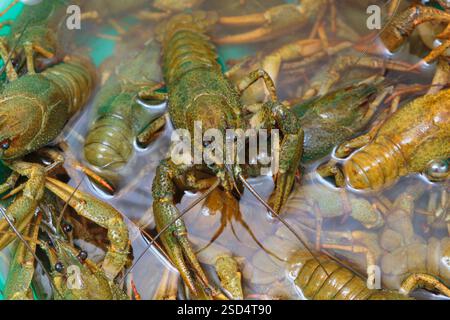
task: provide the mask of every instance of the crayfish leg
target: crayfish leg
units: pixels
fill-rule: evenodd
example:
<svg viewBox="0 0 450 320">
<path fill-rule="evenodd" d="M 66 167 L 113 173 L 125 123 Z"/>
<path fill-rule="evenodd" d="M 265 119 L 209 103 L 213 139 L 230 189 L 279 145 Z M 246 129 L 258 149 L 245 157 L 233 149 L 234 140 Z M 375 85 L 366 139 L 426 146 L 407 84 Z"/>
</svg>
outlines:
<svg viewBox="0 0 450 320">
<path fill-rule="evenodd" d="M 19 77 L 13 66 L 10 55 L 13 53 L 10 53 L 5 38 L 0 38 L 0 57 L 6 65 L 5 67 L 8 80 L 11 81 L 15 80 Z"/>
<path fill-rule="evenodd" d="M 92 196 L 50 177 L 46 177 L 45 187 L 64 201 L 65 201 L 80 215 L 88 219 L 102 227 L 108 230 L 108 238 L 110 242 L 109 248 L 102 264 L 102 268 L 109 280 L 113 280 L 122 269 L 127 261 L 128 257 L 130 243 L 127 226 L 121 214 L 116 209 Z"/>
<path fill-rule="evenodd" d="M 292 189 L 293 184 L 294 184 L 297 171 L 303 151 L 303 142 L 304 134 L 302 129 L 299 129 L 297 133 L 288 134 L 284 136 L 281 146 L 279 169 L 275 177 L 276 189 L 271 195 L 268 202 L 271 207 L 278 213 L 280 212 L 282 207 L 286 202 Z"/>
<path fill-rule="evenodd" d="M 303 0 L 301 6 L 293 4 L 286 4 L 275 6 L 261 13 L 239 16 L 219 17 L 219 24 L 231 26 L 256 26 L 256 28 L 246 32 L 222 37 L 214 39 L 214 42 L 221 44 L 232 44 L 255 43 L 272 39 L 280 35 L 291 32 L 300 28 L 317 16 L 327 0 Z"/>
<path fill-rule="evenodd" d="M 177 268 L 186 285 L 194 296 L 208 295 L 209 282 L 188 239 L 186 226 L 182 220 L 176 218 L 181 214 L 175 205 L 175 199 L 176 189 L 175 179 L 185 175 L 190 168 L 189 166 L 177 166 L 170 160 L 163 160 L 157 168 L 152 190 L 153 200 L 153 208 L 157 230 L 160 232 L 164 229 L 167 228 L 161 235 L 162 242 L 171 260 Z"/>
<path fill-rule="evenodd" d="M 43 47 L 37 44 L 34 44 L 30 42 L 27 42 L 23 44 L 25 53 L 26 58 L 27 68 L 29 74 L 35 74 L 36 72 L 35 68 L 34 53 L 35 52 L 39 53 L 39 54 L 48 59 L 51 59 L 55 57 L 55 54 L 49 51 Z"/>
<path fill-rule="evenodd" d="M 137 142 L 140 146 L 145 147 L 147 146 L 157 138 L 162 132 L 166 124 L 166 119 L 164 115 L 151 122 L 137 137 Z"/>
<path fill-rule="evenodd" d="M 262 69 L 259 69 L 252 72 L 247 76 L 242 79 L 237 85 L 238 90 L 241 94 L 246 90 L 253 84 L 260 79 L 263 79 L 272 101 L 276 101 L 277 97 L 276 88 L 274 83 L 270 76 L 266 71 Z"/>
<path fill-rule="evenodd" d="M 338 83 L 341 78 L 341 73 L 350 68 L 359 68 L 378 69 L 382 70 L 385 69 L 403 72 L 413 72 L 414 65 L 401 61 L 386 61 L 385 59 L 371 56 L 369 57 L 363 57 L 355 55 L 346 55 L 338 57 L 332 64 L 327 71 L 326 79 L 321 79 L 312 83 L 311 85 L 311 89 L 316 91 L 318 96 L 322 96 L 326 94 Z"/>
<path fill-rule="evenodd" d="M 30 288 L 35 269 L 34 265 L 35 261 L 33 253 L 29 251 L 27 247 L 24 243 L 20 242 L 15 251 L 6 282 L 4 292 L 6 299 L 11 300 L 32 300 L 33 296 Z M 38 236 L 39 228 L 42 217 L 41 215 L 37 215 L 34 220 L 34 224 L 28 224 L 24 231 L 25 236 L 30 239 L 29 247 L 34 251 L 36 249 L 36 245 L 38 241 Z"/>
<path fill-rule="evenodd" d="M 345 182 L 345 178 L 343 173 L 340 168 L 337 167 L 337 163 L 334 163 L 336 162 L 332 160 L 329 162 L 324 164 L 319 167 L 318 166 L 317 172 L 322 178 L 332 177 L 335 179 L 335 183 L 337 187 L 344 187 L 346 183 Z"/>
<path fill-rule="evenodd" d="M 436 278 L 428 274 L 420 273 L 414 273 L 407 277 L 403 282 L 399 291 L 405 295 L 408 295 L 416 289 L 422 287 L 433 291 L 437 291 L 445 296 L 450 297 L 450 289 L 441 282 Z"/>
<path fill-rule="evenodd" d="M 10 168 L 21 175 L 28 177 L 28 181 L 24 183 L 23 191 L 6 210 L 6 214 L 10 217 L 16 228 L 20 233 L 31 222 L 39 202 L 44 193 L 45 179 L 46 173 L 44 167 L 40 165 L 19 161 L 9 164 Z M 15 235 L 11 233 L 7 232 L 10 227 L 8 223 L 4 218 L 0 222 L 0 249 L 4 248 L 15 239 Z"/>
<path fill-rule="evenodd" d="M 216 272 L 221 282 L 222 286 L 229 294 L 234 300 L 243 300 L 244 296 L 242 286 L 242 275 L 239 270 L 239 266 L 236 260 L 231 256 L 227 255 L 223 255 L 216 258 L 215 266 Z"/>
<path fill-rule="evenodd" d="M 425 22 L 432 21 L 450 22 L 450 14 L 444 11 L 431 7 L 420 5 L 414 5 L 394 17 L 383 30 L 380 35 L 380 37 L 386 48 L 392 52 L 398 49 L 406 40 L 410 36 L 417 26 Z"/>
<path fill-rule="evenodd" d="M 276 213 L 279 213 L 286 202 L 289 196 L 295 181 L 296 174 L 303 154 L 304 133 L 296 116 L 285 106 L 279 103 L 266 103 L 264 108 L 268 109 L 269 112 L 267 112 L 269 119 L 263 122 L 269 123 L 274 122 L 276 127 L 282 132 L 282 140 L 278 150 L 275 150 L 275 156 L 278 160 L 275 171 L 275 189 L 271 195 L 268 203 Z"/>
</svg>

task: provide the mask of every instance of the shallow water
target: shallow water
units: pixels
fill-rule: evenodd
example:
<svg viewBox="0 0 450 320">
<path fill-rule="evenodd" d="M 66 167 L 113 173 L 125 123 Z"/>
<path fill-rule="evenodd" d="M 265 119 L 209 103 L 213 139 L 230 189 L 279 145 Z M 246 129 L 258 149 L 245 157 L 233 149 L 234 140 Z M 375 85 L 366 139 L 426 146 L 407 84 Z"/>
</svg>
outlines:
<svg viewBox="0 0 450 320">
<path fill-rule="evenodd" d="M 69 122 L 58 141 L 65 141 L 70 147 L 66 153 L 67 161 L 65 167 L 72 179 L 70 184 L 95 195 L 111 204 L 127 217 L 131 233 L 134 261 L 132 273 L 137 288 L 143 299 L 152 299 L 165 269 L 177 273 L 153 245 L 138 262 L 137 258 L 149 247 L 148 242 L 140 233 L 138 227 L 155 234 L 152 210 L 151 184 L 159 161 L 166 157 L 173 128 L 168 124 L 161 136 L 147 148 L 141 149 L 135 146 L 134 154 L 128 164 L 120 173 L 119 191 L 113 196 L 104 193 L 70 165 L 70 159 L 74 158 L 84 163 L 82 147 L 90 121 L 92 102 L 81 113 Z M 253 235 L 266 249 L 260 247 L 241 223 L 235 220 L 226 226 L 222 234 L 211 246 L 199 253 L 199 260 L 203 263 L 211 278 L 218 284 L 212 265 L 216 256 L 223 253 L 230 253 L 237 259 L 242 270 L 245 296 L 249 298 L 276 298 L 299 299 L 303 296 L 293 283 L 295 271 L 290 268 L 289 259 L 295 251 L 303 249 L 302 244 L 280 222 L 269 217 L 265 208 L 246 189 L 239 203 L 242 217 L 248 224 Z M 336 188 L 316 174 L 316 168 L 334 155 L 330 156 L 305 166 L 301 181 L 297 182 L 283 215 L 295 230 L 314 245 L 316 234 L 307 231 L 315 228 L 303 229 L 304 225 L 309 225 L 317 218 L 316 203 L 311 203 L 310 199 L 296 200 L 304 187 L 314 191 L 326 190 L 318 199 L 324 202 L 332 198 L 330 194 L 340 193 Z M 442 184 L 432 184 L 421 175 L 403 178 L 392 186 L 376 194 L 371 194 L 347 189 L 348 197 L 365 200 L 378 210 L 385 207 L 380 203 L 381 199 L 393 202 L 409 184 L 417 182 L 428 187 L 417 203 L 413 219 L 416 233 L 425 238 L 436 237 L 441 238 L 449 236 L 446 224 L 436 223 L 436 228 L 429 228 L 426 217 L 418 213 L 428 210 L 428 198 L 434 194 L 439 194 L 448 187 Z M 221 214 L 204 215 L 201 202 L 184 217 L 190 238 L 197 250 L 207 244 L 221 224 Z M 290 40 L 306 38 L 312 26 L 308 25 L 298 31 L 275 40 L 256 45 L 219 46 L 220 60 L 225 66 L 228 60 L 237 59 L 250 54 L 271 51 Z M 303 85 L 328 61 L 324 60 L 307 68 L 293 77 L 281 72 L 277 89 L 281 99 L 296 99 L 300 92 L 304 94 Z M 381 235 L 383 228 L 368 230 L 360 223 L 351 218 L 343 219 L 345 212 L 334 212 L 336 216 L 329 219 L 323 217 L 322 230 L 337 232 L 366 231 Z M 358 31 L 362 36 L 368 33 L 364 24 L 367 16 L 364 5 L 348 4 L 338 8 L 338 17 Z M 436 65 L 432 64 L 418 73 L 385 72 L 386 81 L 399 81 L 406 84 L 417 83 L 429 84 Z M 385 59 L 416 63 L 423 55 L 423 47 L 408 44 L 394 54 L 386 54 Z M 329 249 L 328 251 L 364 275 L 366 267 L 363 255 Z M 272 177 L 260 177 L 248 180 L 264 199 L 268 198 L 273 188 Z M 91 34 L 88 41 L 98 65 L 105 53 L 97 54 L 96 50 L 112 44 Z M 349 72 L 349 67 L 341 84 L 362 80 L 378 72 L 374 71 L 360 74 Z M 186 193 L 179 205 L 180 209 L 189 206 L 200 194 Z M 242 14 L 243 10 L 231 8 L 220 9 L 228 14 Z M 260 7 L 259 1 L 248 1 L 248 10 Z M 103 66 L 103 72 L 113 71 L 114 62 Z M 127 43 L 133 43 L 135 39 L 127 37 L 120 46 L 126 48 Z M 303 203 L 309 206 L 309 212 L 296 208 Z M 227 33 L 229 29 L 215 29 L 214 34 Z M 385 9 L 386 1 L 373 1 Z M 116 55 L 114 61 L 122 61 L 121 57 Z M 209 10 L 217 1 L 207 5 Z M 402 100 L 402 105 L 413 97 Z M 124 53 L 116 47 L 113 51 Z M 424 298 L 433 298 L 429 293 Z M 445 206 L 443 216 L 448 213 Z M 380 213 L 384 218 L 388 213 Z M 150 24 L 147 31 L 152 32 Z M 84 30 L 88 35 L 91 30 Z M 346 244 L 353 244 L 347 239 Z M 331 43 L 333 36 L 329 35 Z"/>
</svg>

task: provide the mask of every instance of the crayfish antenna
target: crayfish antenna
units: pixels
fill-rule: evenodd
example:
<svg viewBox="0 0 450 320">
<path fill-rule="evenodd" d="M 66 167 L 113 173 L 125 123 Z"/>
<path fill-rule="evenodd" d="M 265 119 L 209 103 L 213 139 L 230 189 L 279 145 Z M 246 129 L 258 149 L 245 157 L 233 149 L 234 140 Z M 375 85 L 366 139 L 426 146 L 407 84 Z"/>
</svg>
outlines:
<svg viewBox="0 0 450 320">
<path fill-rule="evenodd" d="M 360 277 L 363 278 L 365 277 L 361 272 L 349 264 L 344 262 L 335 255 L 334 253 L 324 249 L 325 248 L 320 248 L 320 252 L 329 258 L 337 263 L 344 268 L 348 269 L 349 270 Z M 300 228 L 301 228 L 307 232 L 312 234 L 315 235 L 317 231 L 311 228 L 305 224 L 301 222 L 298 222 Z"/>
<path fill-rule="evenodd" d="M 251 237 L 256 244 L 267 254 L 280 261 L 282 261 L 284 260 L 275 254 L 275 253 L 268 249 L 258 240 L 248 224 L 242 217 L 240 214 L 239 217 L 237 217 L 238 222 L 241 224 Z"/>
<path fill-rule="evenodd" d="M 33 257 L 41 267 L 43 271 L 46 275 L 47 276 L 52 287 L 59 296 L 62 296 L 53 280 L 53 279 L 42 261 L 36 254 L 34 250 L 32 249 L 30 245 L 24 237 L 17 229 L 6 213 L 4 208 L 0 205 L 0 213 L 9 225 L 11 229 L 16 235 L 20 242 L 22 242 L 27 250 L 31 253 Z M 39 214 L 37 220 L 36 218 L 36 223 L 39 224 L 41 219 L 41 215 Z"/>
<path fill-rule="evenodd" d="M 12 190 L 1 198 L 1 200 L 5 200 L 10 198 L 17 194 L 23 190 L 25 186 L 26 185 L 22 184 L 21 185 Z"/>
<path fill-rule="evenodd" d="M 11 63 L 12 56 L 20 42 L 30 22 L 28 20 L 16 40 L 13 47 L 9 51 L 7 56 L 6 61 L 3 61 L 3 65 L 1 69 L 0 70 L 0 75 L 1 77 L 6 70 L 7 72 L 7 76 L 9 77 L 13 76 L 8 80 L 13 80 L 17 78 L 18 77 L 17 73 Z M 0 16 L 1 17 L 3 13 Z M 11 68 L 12 70 L 9 69 Z"/>
<path fill-rule="evenodd" d="M 70 201 L 71 201 L 75 194 L 79 189 L 84 179 L 84 176 L 76 186 L 74 190 L 70 195 L 68 199 L 65 202 L 57 221 L 56 225 L 56 229 L 60 229 L 61 227 L 62 221 L 65 211 L 66 211 Z"/>
<path fill-rule="evenodd" d="M 223 232 L 228 222 L 230 223 L 230 227 L 233 234 L 238 241 L 241 242 L 234 227 L 233 222 L 233 218 L 240 224 L 253 240 L 264 252 L 276 259 L 280 261 L 284 261 L 273 252 L 265 247 L 258 239 L 254 233 L 251 229 L 249 224 L 245 220 L 239 208 L 239 204 L 235 197 L 228 193 L 223 194 L 225 195 L 221 195 L 225 204 L 225 210 L 221 210 L 221 224 L 207 244 L 200 249 L 196 252 L 197 254 L 205 250 L 211 246 L 219 237 Z"/>
<path fill-rule="evenodd" d="M 218 178 L 217 181 L 200 197 L 194 201 L 169 223 L 154 237 L 150 241 L 149 243 L 143 251 L 129 268 L 124 275 L 121 281 L 122 286 L 128 275 L 134 267 L 140 260 L 145 254 L 149 248 L 153 245 L 160 236 L 165 232 L 175 223 L 191 210 L 193 208 L 210 195 L 220 184 L 220 180 Z"/>
<path fill-rule="evenodd" d="M 92 170 L 86 166 L 85 166 L 77 161 L 73 161 L 74 168 L 75 168 L 79 170 L 91 179 L 96 183 L 108 190 L 109 192 L 114 193 L 116 191 L 114 187 L 105 179 L 101 177 Z"/>
<path fill-rule="evenodd" d="M 241 191 L 240 191 L 238 186 L 237 185 L 236 180 L 235 180 L 232 168 L 230 165 L 226 164 L 225 167 L 226 171 L 227 171 L 230 178 L 231 178 L 234 190 L 238 193 L 239 197 L 242 197 Z"/>
<path fill-rule="evenodd" d="M 272 208 L 259 194 L 241 174 L 237 175 L 241 181 L 246 188 L 254 195 L 257 200 L 263 204 L 266 209 L 270 211 L 271 214 L 275 217 L 292 233 L 318 264 L 324 271 L 327 276 L 329 276 L 328 272 L 319 259 L 313 251 L 309 246 L 307 242 L 302 238 L 288 222 L 277 213 Z"/>
<path fill-rule="evenodd" d="M 13 0 L 4 10 L 0 12 L 0 17 L 4 16 L 7 13 L 21 0 Z"/>
</svg>

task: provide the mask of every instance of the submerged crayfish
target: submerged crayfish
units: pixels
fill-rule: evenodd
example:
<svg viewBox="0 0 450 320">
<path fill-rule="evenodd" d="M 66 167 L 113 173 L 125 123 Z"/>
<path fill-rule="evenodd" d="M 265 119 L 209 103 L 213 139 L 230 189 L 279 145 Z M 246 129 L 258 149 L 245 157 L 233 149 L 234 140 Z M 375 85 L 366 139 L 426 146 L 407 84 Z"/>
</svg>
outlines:
<svg viewBox="0 0 450 320">
<path fill-rule="evenodd" d="M 303 132 L 296 116 L 284 106 L 277 102 L 275 89 L 271 80 L 263 70 L 257 70 L 241 80 L 236 87 L 223 75 L 214 46 L 208 40 L 206 33 L 210 25 L 214 24 L 217 18 L 213 13 L 197 12 L 191 14 L 181 14 L 174 17 L 162 26 L 163 62 L 164 77 L 168 91 L 169 114 L 175 129 L 187 129 L 194 138 L 195 121 L 200 121 L 204 130 L 217 129 L 225 138 L 227 129 L 265 128 L 269 130 L 279 128 L 283 137 L 280 149 L 280 168 L 276 176 L 276 188 L 269 201 L 275 212 L 279 212 L 289 195 L 302 154 Z M 158 166 L 153 183 L 153 206 L 157 228 L 160 231 L 167 227 L 167 231 L 162 234 L 162 242 L 192 293 L 196 295 L 209 283 L 188 240 L 185 225 L 181 220 L 171 223 L 180 213 L 175 205 L 176 193 L 188 189 L 198 190 L 220 185 L 226 196 L 219 200 L 236 203 L 236 194 L 242 193 L 242 184 L 247 171 L 243 165 L 235 164 L 229 166 L 214 160 L 211 164 L 177 164 L 171 159 L 166 159 Z M 252 115 L 239 101 L 240 94 L 259 79 L 264 79 L 271 96 L 270 101 L 262 105 L 252 121 L 247 121 L 245 114 Z M 193 144 L 196 149 L 202 149 L 194 139 Z M 192 276 L 191 267 L 199 282 Z M 205 179 L 201 179 L 200 173 L 206 174 Z M 230 208 L 239 208 L 234 203 Z"/>
<path fill-rule="evenodd" d="M 151 41 L 142 51 L 120 65 L 113 76 L 109 78 L 96 97 L 93 110 L 94 118 L 84 144 L 84 153 L 86 160 L 105 178 L 109 177 L 109 183 L 118 171 L 126 165 L 132 154 L 135 140 L 141 146 L 146 146 L 151 142 L 155 135 L 165 124 L 165 118 L 161 117 L 165 111 L 165 106 L 143 106 L 139 100 L 139 92 L 153 89 L 161 80 L 161 72 L 156 63 L 159 57 L 160 47 L 155 41 Z"/>
<path fill-rule="evenodd" d="M 35 6 L 27 6 L 12 26 L 12 30 L 23 34 L 21 38 L 18 34 L 11 35 L 12 40 L 18 38 L 23 44 L 27 62 L 27 73 L 19 76 L 7 54 L 6 44 L 2 42 L 1 58 L 6 62 L 7 79 L 9 82 L 4 85 L 0 94 L 0 158 L 13 172 L 8 180 L 0 186 L 1 193 L 13 189 L 12 194 L 19 194 L 6 211 L 6 218 L 0 221 L 0 249 L 4 248 L 15 239 L 15 234 L 8 233 L 11 221 L 19 232 L 24 230 L 32 219 L 46 189 L 63 199 L 81 215 L 109 230 L 108 237 L 110 241 L 110 249 L 102 267 L 110 279 L 115 278 L 126 262 L 129 246 L 127 227 L 120 213 L 107 204 L 91 196 L 48 176 L 48 172 L 63 162 L 63 156 L 51 149 L 41 149 L 57 137 L 69 119 L 86 104 L 94 88 L 96 77 L 95 69 L 88 60 L 73 56 L 66 56 L 58 63 L 40 72 L 36 72 L 34 51 L 46 56 L 47 49 L 43 51 L 41 44 L 52 46 L 54 54 L 48 55 L 49 58 L 56 55 L 57 38 L 49 42 L 46 36 L 56 34 L 53 21 L 61 18 L 61 3 L 47 0 Z M 38 150 L 45 153 L 52 162 L 49 166 L 23 161 L 22 157 Z M 19 176 L 27 177 L 26 181 L 14 189 Z"/>
<path fill-rule="evenodd" d="M 128 299 L 125 293 L 113 282 L 111 282 L 102 269 L 98 267 L 95 263 L 89 260 L 85 251 L 76 249 L 70 243 L 56 235 L 50 236 L 50 240 L 45 241 L 38 238 L 39 230 L 41 225 L 42 215 L 38 214 L 33 220 L 33 223 L 27 226 L 25 234 L 28 240 L 22 239 L 21 240 L 28 242 L 28 246 L 22 241 L 17 245 L 6 283 L 5 290 L 5 297 L 10 300 L 28 300 L 33 298 L 31 289 L 32 281 L 35 271 L 35 263 L 42 264 L 41 260 L 36 261 L 36 255 L 34 252 L 37 247 L 41 248 L 49 262 L 49 270 L 46 271 L 52 288 L 54 299 L 75 300 L 83 300 L 92 299 L 105 300 Z M 41 265 L 44 269 L 48 266 Z"/>
<path fill-rule="evenodd" d="M 329 93 L 321 97 L 311 99 L 305 102 L 294 105 L 290 108 L 298 117 L 305 134 L 304 147 L 302 162 L 306 163 L 317 160 L 331 153 L 332 149 L 337 145 L 346 141 L 359 132 L 365 129 L 368 124 L 371 120 L 387 91 L 382 89 L 382 84 L 361 84 L 359 85 L 346 87 Z"/>
<path fill-rule="evenodd" d="M 323 267 L 320 266 L 307 252 L 299 251 L 290 259 L 291 263 L 291 272 L 295 273 L 295 278 L 294 282 L 300 291 L 304 298 L 314 300 L 405 300 L 410 293 L 423 284 L 419 280 L 425 275 L 419 274 L 414 274 L 403 281 L 400 292 L 388 290 L 369 289 L 367 283 L 361 277 L 350 270 L 344 267 L 337 262 L 324 255 L 320 257 Z"/>
<path fill-rule="evenodd" d="M 355 152 L 344 162 L 342 172 L 331 164 L 318 169 L 323 176 L 336 175 L 336 185 L 343 186 L 346 182 L 351 188 L 375 190 L 388 186 L 395 182 L 397 178 L 413 173 L 423 173 L 434 160 L 449 159 L 450 153 L 450 89 L 445 89 L 435 94 L 428 94 L 413 101 L 404 106 L 393 114 L 380 127 L 376 127 L 367 134 L 358 137 L 347 143 L 340 145 L 336 151 L 336 156 L 343 157 L 355 149 L 362 148 Z M 438 177 L 442 180 L 446 177 Z"/>
</svg>

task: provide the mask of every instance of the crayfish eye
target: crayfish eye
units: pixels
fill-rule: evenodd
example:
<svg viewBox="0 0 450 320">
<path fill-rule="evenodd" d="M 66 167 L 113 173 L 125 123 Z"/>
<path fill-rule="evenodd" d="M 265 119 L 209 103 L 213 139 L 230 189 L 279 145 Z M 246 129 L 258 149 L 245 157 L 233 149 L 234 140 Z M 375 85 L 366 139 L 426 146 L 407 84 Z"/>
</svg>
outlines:
<svg viewBox="0 0 450 320">
<path fill-rule="evenodd" d="M 5 139 L 1 141 L 0 144 L 0 148 L 4 150 L 5 150 L 9 149 L 10 145 L 10 141 L 11 143 L 10 139 Z"/>
<path fill-rule="evenodd" d="M 60 262 L 57 262 L 54 267 L 57 272 L 62 273 L 64 269 L 64 265 Z"/>
<path fill-rule="evenodd" d="M 67 233 L 68 233 L 72 232 L 73 228 L 74 227 L 70 224 L 64 224 L 63 229 L 64 232 Z"/>
<path fill-rule="evenodd" d="M 86 251 L 82 250 L 81 250 L 78 255 L 78 259 L 81 261 L 85 261 L 88 257 L 88 253 Z"/>
<path fill-rule="evenodd" d="M 445 179 L 448 176 L 449 172 L 449 164 L 448 160 L 433 160 L 428 166 L 425 172 L 426 175 L 429 180 L 434 181 L 441 181 Z"/>
</svg>

